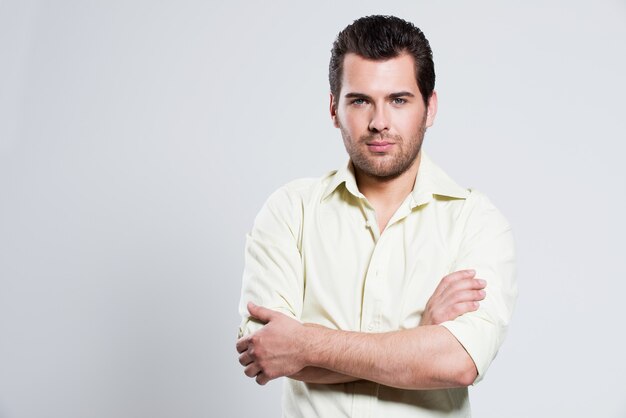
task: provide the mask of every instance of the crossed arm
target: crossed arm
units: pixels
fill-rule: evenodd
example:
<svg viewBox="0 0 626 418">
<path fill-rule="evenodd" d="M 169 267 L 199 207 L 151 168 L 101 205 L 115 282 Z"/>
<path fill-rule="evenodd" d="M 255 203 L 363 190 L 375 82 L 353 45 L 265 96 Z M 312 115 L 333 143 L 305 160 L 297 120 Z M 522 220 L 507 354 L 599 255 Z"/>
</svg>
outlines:
<svg viewBox="0 0 626 418">
<path fill-rule="evenodd" d="M 473 383 L 477 375 L 477 370 L 470 356 L 452 334 L 439 324 L 463 314 L 478 309 L 478 302 L 485 297 L 485 282 L 476 278 L 473 270 L 463 270 L 444 277 L 428 302 L 419 326 L 411 329 L 380 333 L 367 333 L 332 330 L 318 325 L 301 323 L 283 314 L 249 303 L 248 308 L 251 315 L 266 324 L 263 328 L 238 340 L 236 346 L 240 354 L 239 359 L 247 376 L 254 377 L 259 384 L 284 376 L 310 383 L 340 383 L 364 379 L 395 387 L 409 389 L 429 389 L 468 386 Z"/>
</svg>

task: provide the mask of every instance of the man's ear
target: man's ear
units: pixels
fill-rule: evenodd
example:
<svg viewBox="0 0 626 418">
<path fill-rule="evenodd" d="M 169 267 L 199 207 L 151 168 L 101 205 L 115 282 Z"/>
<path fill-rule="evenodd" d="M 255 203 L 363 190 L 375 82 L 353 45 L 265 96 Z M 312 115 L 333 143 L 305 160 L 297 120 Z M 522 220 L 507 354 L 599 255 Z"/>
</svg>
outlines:
<svg viewBox="0 0 626 418">
<path fill-rule="evenodd" d="M 333 125 L 337 128 L 339 128 L 339 125 L 337 113 L 336 108 L 337 110 L 337 103 L 333 94 L 331 92 L 330 95 L 330 115 L 333 122 Z"/>
<path fill-rule="evenodd" d="M 437 93 L 434 89 L 429 100 L 427 110 L 427 114 L 425 126 L 427 128 L 432 126 L 434 122 L 437 113 L 438 105 L 438 100 Z"/>
</svg>

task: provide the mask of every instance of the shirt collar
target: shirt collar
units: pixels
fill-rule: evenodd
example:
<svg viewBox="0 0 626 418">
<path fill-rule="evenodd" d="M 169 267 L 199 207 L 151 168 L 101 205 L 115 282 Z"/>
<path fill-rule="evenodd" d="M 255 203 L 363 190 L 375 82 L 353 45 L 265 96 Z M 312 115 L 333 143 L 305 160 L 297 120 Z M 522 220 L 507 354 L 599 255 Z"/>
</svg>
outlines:
<svg viewBox="0 0 626 418">
<path fill-rule="evenodd" d="M 422 151 L 420 165 L 413 190 L 411 194 L 413 199 L 413 206 L 417 206 L 425 204 L 432 200 L 434 195 L 452 198 L 465 199 L 469 196 L 469 191 L 459 185 L 453 180 Z"/>
<path fill-rule="evenodd" d="M 358 190 L 353 165 L 349 159 L 342 167 L 333 174 L 329 183 L 322 197 L 324 199 L 334 192 L 340 185 L 344 184 L 346 189 L 353 195 L 359 198 L 364 198 L 364 195 Z"/>
<path fill-rule="evenodd" d="M 453 198 L 466 199 L 469 195 L 469 191 L 461 187 L 430 159 L 424 151 L 422 151 L 420 165 L 413 190 L 411 193 L 412 199 L 411 207 L 427 204 L 435 195 Z M 354 169 L 350 160 L 333 174 L 329 183 L 322 197 L 324 199 L 334 192 L 343 184 L 346 189 L 353 195 L 358 198 L 365 198 L 363 194 L 358 190 L 354 173 Z"/>
</svg>

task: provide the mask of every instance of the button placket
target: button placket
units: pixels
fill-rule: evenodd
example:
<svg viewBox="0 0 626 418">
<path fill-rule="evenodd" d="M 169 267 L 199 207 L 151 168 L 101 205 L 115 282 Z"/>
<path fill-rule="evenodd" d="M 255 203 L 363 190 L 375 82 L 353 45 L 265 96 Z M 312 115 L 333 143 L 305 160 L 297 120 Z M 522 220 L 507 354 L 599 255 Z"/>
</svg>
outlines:
<svg viewBox="0 0 626 418">
<path fill-rule="evenodd" d="M 370 262 L 363 294 L 363 312 L 361 324 L 361 331 L 375 332 L 380 330 L 381 323 L 382 307 L 383 301 L 380 299 L 382 283 L 384 279 L 384 271 L 381 262 L 385 257 L 385 249 L 384 244 L 386 240 L 382 234 L 375 246 Z"/>
<path fill-rule="evenodd" d="M 361 323 L 360 327 L 362 331 L 370 332 L 374 330 L 373 318 L 375 314 L 374 310 L 376 298 L 376 290 L 378 287 L 377 255 L 379 252 L 379 245 L 376 243 L 372 254 L 366 275 L 363 292 Z"/>
</svg>

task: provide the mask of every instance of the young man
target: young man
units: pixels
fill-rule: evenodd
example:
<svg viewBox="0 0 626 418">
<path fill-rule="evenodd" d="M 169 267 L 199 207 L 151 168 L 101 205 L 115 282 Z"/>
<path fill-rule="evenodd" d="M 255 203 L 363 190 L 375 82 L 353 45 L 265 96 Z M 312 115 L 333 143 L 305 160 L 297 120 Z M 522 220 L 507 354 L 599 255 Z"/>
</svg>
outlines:
<svg viewBox="0 0 626 418">
<path fill-rule="evenodd" d="M 330 115 L 335 126 L 340 129 L 350 160 L 346 166 L 319 179 L 297 180 L 273 193 L 259 214 L 246 243 L 246 261 L 240 310 L 243 317 L 237 348 L 245 374 L 261 384 L 286 375 L 283 404 L 285 417 L 379 416 L 384 417 L 469 417 L 468 386 L 482 378 L 503 340 L 516 298 L 513 243 L 509 224 L 482 193 L 458 186 L 420 150 L 426 129 L 432 125 L 438 108 L 432 52 L 422 32 L 410 23 L 391 16 L 372 16 L 359 19 L 342 31 L 334 43 L 330 65 Z"/>
</svg>

